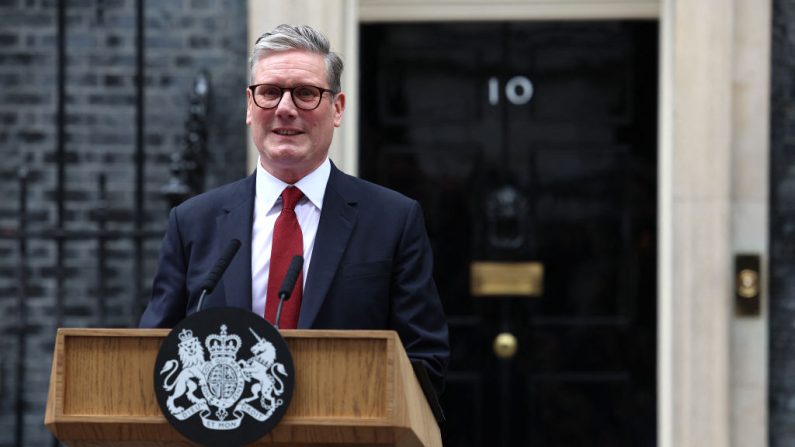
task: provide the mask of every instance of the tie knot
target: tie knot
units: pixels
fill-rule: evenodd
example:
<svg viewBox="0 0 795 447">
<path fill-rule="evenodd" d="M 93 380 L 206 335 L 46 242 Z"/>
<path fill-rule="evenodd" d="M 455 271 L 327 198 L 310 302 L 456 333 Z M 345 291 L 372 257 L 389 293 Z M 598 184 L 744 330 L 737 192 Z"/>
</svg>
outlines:
<svg viewBox="0 0 795 447">
<path fill-rule="evenodd" d="M 289 186 L 283 190 L 281 197 L 283 202 L 283 209 L 294 210 L 297 203 L 303 196 L 302 191 L 298 188 L 293 186 Z"/>
</svg>

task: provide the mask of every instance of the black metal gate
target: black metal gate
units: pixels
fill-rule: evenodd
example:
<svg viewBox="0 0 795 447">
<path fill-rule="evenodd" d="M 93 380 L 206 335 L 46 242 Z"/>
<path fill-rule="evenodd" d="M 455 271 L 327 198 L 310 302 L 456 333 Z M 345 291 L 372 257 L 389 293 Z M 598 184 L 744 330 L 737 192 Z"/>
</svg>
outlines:
<svg viewBox="0 0 795 447">
<path fill-rule="evenodd" d="M 108 174 L 101 172 L 92 180 L 96 186 L 94 197 L 83 201 L 91 203 L 87 221 L 70 221 L 66 205 L 69 193 L 69 168 L 76 163 L 67 150 L 67 71 L 66 36 L 68 2 L 60 1 L 56 3 L 56 74 L 54 123 L 56 136 L 52 163 L 55 167 L 54 184 L 49 196 L 53 207 L 52 225 L 30 225 L 29 197 L 31 176 L 39 177 L 40 173 L 32 173 L 29 165 L 21 165 L 18 170 L 16 181 L 18 196 L 4 198 L 17 202 L 17 220 L 15 228 L 0 228 L 0 239 L 15 247 L 17 265 L 15 273 L 16 315 L 7 315 L 3 318 L 15 318 L 16 351 L 13 355 L 15 384 L 0 384 L 5 390 L 13 390 L 14 431 L 13 444 L 18 447 L 26 444 L 25 417 L 31 412 L 26 397 L 30 392 L 25 379 L 31 372 L 26 367 L 29 351 L 31 327 L 30 308 L 31 291 L 43 292 L 31 277 L 31 245 L 53 245 L 52 267 L 36 267 L 38 271 L 46 270 L 44 275 L 53 279 L 53 309 L 49 319 L 52 331 L 63 325 L 64 316 L 68 314 L 67 284 L 77 274 L 67 261 L 70 253 L 78 250 L 89 251 L 94 265 L 81 267 L 93 270 L 93 278 L 82 278 L 89 286 L 92 303 L 87 310 L 80 310 L 81 320 L 94 327 L 134 327 L 148 299 L 148 282 L 152 272 L 145 271 L 145 266 L 154 262 L 152 246 L 157 247 L 163 234 L 165 215 L 154 215 L 146 211 L 146 165 L 144 105 L 145 95 L 145 79 L 144 0 L 135 0 L 134 65 L 134 139 L 130 170 L 133 174 L 127 189 L 133 195 L 132 207 L 120 206 L 108 199 Z M 169 160 L 171 175 L 160 191 L 160 199 L 172 206 L 203 190 L 206 152 L 209 79 L 207 73 L 199 73 L 195 80 L 185 126 L 185 136 L 180 149 L 173 152 Z M 122 291 L 107 283 L 109 266 L 120 257 L 126 257 L 132 271 Z M 114 302 L 112 319 L 108 294 L 127 296 Z M 96 14 L 101 19 L 104 2 L 98 0 Z"/>
</svg>

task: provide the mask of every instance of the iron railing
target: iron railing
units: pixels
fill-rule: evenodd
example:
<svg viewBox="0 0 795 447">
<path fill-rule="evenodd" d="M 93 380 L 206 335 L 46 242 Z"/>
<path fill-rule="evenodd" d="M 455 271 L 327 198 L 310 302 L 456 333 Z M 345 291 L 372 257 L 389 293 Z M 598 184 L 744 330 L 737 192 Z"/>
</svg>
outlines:
<svg viewBox="0 0 795 447">
<path fill-rule="evenodd" d="M 106 297 L 110 289 L 105 271 L 111 255 L 107 244 L 116 241 L 129 241 L 132 246 L 132 274 L 128 303 L 124 304 L 128 326 L 136 326 L 146 300 L 144 286 L 145 257 L 144 248 L 147 242 L 159 240 L 163 237 L 163 229 L 146 229 L 145 199 L 146 153 L 144 141 L 145 115 L 145 81 L 144 0 L 135 0 L 135 83 L 134 178 L 132 207 L 126 210 L 113 209 L 108 199 L 106 175 L 101 173 L 96 179 L 96 202 L 89 214 L 91 221 L 80 230 L 67 227 L 67 205 L 66 182 L 67 175 L 66 126 L 66 16 L 67 2 L 57 1 L 56 38 L 56 138 L 54 152 L 55 175 L 54 202 L 54 221 L 49 228 L 31 227 L 28 200 L 31 180 L 30 167 L 24 165 L 18 169 L 17 228 L 0 228 L 0 240 L 13 241 L 17 250 L 16 287 L 16 359 L 7 363 L 16 373 L 16 383 L 6 387 L 13 390 L 14 422 L 13 446 L 22 447 L 26 438 L 24 418 L 29 409 L 26 400 L 26 362 L 31 326 L 28 305 L 31 289 L 30 241 L 52 241 L 55 245 L 53 258 L 54 296 L 53 327 L 61 327 L 64 318 L 67 272 L 66 245 L 78 241 L 95 247 L 94 277 L 86 280 L 94 286 L 93 318 L 96 326 L 107 327 L 109 322 Z M 209 77 L 203 71 L 196 79 L 190 99 L 184 144 L 172 156 L 170 177 L 160 192 L 171 207 L 203 190 L 206 154 Z M 128 224 L 129 229 L 114 229 L 120 222 Z M 60 445 L 54 437 L 53 446 Z"/>
</svg>

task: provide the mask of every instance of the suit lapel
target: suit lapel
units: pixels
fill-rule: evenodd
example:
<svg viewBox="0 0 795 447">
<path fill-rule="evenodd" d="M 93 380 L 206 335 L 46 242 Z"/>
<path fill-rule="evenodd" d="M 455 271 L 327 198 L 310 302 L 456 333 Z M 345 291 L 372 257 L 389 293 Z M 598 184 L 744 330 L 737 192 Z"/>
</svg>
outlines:
<svg viewBox="0 0 795 447">
<path fill-rule="evenodd" d="M 242 191 L 237 192 L 243 198 L 239 202 L 224 206 L 226 213 L 220 215 L 217 219 L 218 238 L 222 241 L 221 250 L 226 246 L 228 240 L 237 239 L 241 241 L 241 248 L 234 257 L 223 277 L 226 305 L 244 309 L 251 310 L 252 292 L 251 263 L 252 251 L 252 232 L 254 197 L 255 173 L 241 183 Z"/>
<path fill-rule="evenodd" d="M 355 193 L 353 194 L 344 175 L 332 163 L 332 168 L 324 199 L 319 223 L 301 306 L 298 324 L 298 329 L 311 328 L 325 299 L 337 271 L 355 223 L 357 214 Z"/>
</svg>

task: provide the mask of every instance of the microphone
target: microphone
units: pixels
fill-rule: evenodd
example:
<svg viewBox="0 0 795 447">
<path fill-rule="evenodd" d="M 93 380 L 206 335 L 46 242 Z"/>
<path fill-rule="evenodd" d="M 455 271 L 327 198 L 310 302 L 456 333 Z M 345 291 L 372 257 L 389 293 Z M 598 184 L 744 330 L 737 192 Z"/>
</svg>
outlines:
<svg viewBox="0 0 795 447">
<path fill-rule="evenodd" d="M 279 329 L 279 324 L 283 303 L 289 299 L 303 265 L 304 260 L 302 256 L 298 255 L 293 257 L 284 278 L 281 287 L 278 292 L 279 301 L 274 325 L 276 329 Z"/>
<path fill-rule="evenodd" d="M 231 239 L 214 266 L 207 276 L 202 286 L 202 291 L 198 303 L 197 312 L 201 311 L 203 300 L 205 295 L 212 292 L 233 258 L 241 246 L 241 242 L 237 239 Z"/>
</svg>

